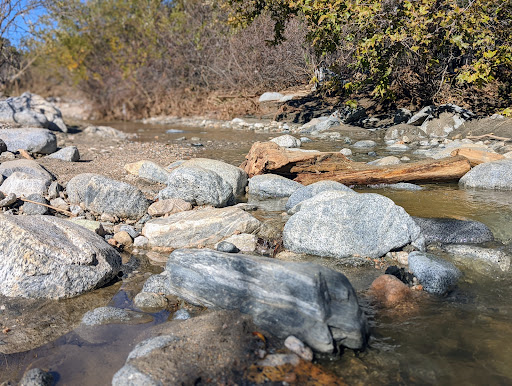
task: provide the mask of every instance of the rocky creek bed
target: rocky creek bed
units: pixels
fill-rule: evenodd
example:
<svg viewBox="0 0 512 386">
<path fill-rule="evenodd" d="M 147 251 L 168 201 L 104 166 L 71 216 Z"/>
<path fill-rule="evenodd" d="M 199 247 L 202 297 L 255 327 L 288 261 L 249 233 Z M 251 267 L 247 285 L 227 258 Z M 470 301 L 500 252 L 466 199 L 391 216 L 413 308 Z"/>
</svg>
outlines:
<svg viewBox="0 0 512 386">
<path fill-rule="evenodd" d="M 0 130 L 1 163 L 0 266 L 0 382 L 7 384 L 94 384 L 135 385 L 285 382 L 289 384 L 507 384 L 511 381 L 512 313 L 510 265 L 512 232 L 511 121 L 503 117 L 478 118 L 455 106 L 432 108 L 413 114 L 401 111 L 396 119 L 381 125 L 357 111 L 318 118 L 304 125 L 239 119 L 228 122 L 170 118 L 108 126 L 65 125 L 59 112 L 48 106 L 44 118 L 24 112 L 25 125 L 43 122 L 43 129 L 8 124 Z M 328 179 L 306 186 L 276 174 L 253 175 L 238 167 L 255 142 L 269 140 L 286 149 L 340 152 L 352 160 L 380 165 L 410 163 L 427 158 L 450 157 L 454 151 L 478 150 L 479 161 L 459 182 L 349 186 Z"/>
</svg>

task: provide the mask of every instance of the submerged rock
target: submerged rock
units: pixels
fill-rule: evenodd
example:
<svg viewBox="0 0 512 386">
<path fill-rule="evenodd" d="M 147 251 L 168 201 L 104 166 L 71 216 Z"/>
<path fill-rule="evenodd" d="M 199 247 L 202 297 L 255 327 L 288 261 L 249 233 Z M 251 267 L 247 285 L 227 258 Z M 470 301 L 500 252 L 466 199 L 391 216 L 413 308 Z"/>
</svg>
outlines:
<svg viewBox="0 0 512 386">
<path fill-rule="evenodd" d="M 447 261 L 430 254 L 419 252 L 411 252 L 408 257 L 409 269 L 418 279 L 420 283 L 427 292 L 435 294 L 442 295 L 448 292 L 456 285 L 458 280 L 461 275 L 460 271 L 451 263 Z"/>
<path fill-rule="evenodd" d="M 294 252 L 342 258 L 343 257 L 360 256 L 377 258 L 394 249 L 402 247 L 415 241 L 420 236 L 420 229 L 402 207 L 396 206 L 392 200 L 377 194 L 357 194 L 345 192 L 324 192 L 308 200 L 302 202 L 300 210 L 292 216 L 285 225 L 283 233 L 284 247 Z"/>
<path fill-rule="evenodd" d="M 442 248 L 447 252 L 456 256 L 456 259 L 465 263 L 469 262 L 472 263 L 482 263 L 500 269 L 505 272 L 509 272 L 511 261 L 511 254 L 503 250 L 480 247 L 472 245 L 447 245 Z"/>
<path fill-rule="evenodd" d="M 144 236 L 148 238 L 150 246 L 159 247 L 179 248 L 196 247 L 202 245 L 213 245 L 234 234 L 241 233 L 250 233 L 257 232 L 261 226 L 261 222 L 247 212 L 237 208 L 229 207 L 230 208 L 212 209 L 206 209 L 183 212 L 174 214 L 167 217 L 149 220 L 145 225 L 142 232 Z"/>
<path fill-rule="evenodd" d="M 179 198 L 196 205 L 211 205 L 217 207 L 224 207 L 234 201 L 233 188 L 215 172 L 201 167 L 187 167 L 181 166 L 170 173 L 167 183 L 167 187 L 159 192 L 159 199 Z"/>
<path fill-rule="evenodd" d="M 34 368 L 27 371 L 23 376 L 18 385 L 21 386 L 52 386 L 54 383 L 54 378 L 52 374 L 48 372 L 42 370 L 38 368 Z"/>
<path fill-rule="evenodd" d="M 360 349 L 366 345 L 367 331 L 366 320 L 358 304 L 357 297 L 347 278 L 343 274 L 315 264 L 286 262 L 273 259 L 237 254 L 226 253 L 205 249 L 181 249 L 171 253 L 165 269 L 164 279 L 169 292 L 193 304 L 238 311 L 251 315 L 256 324 L 282 338 L 293 335 L 302 340 L 315 350 L 322 352 L 332 352 L 340 344 L 353 349 Z"/>
<path fill-rule="evenodd" d="M 498 161 L 483 163 L 474 167 L 459 180 L 459 185 L 465 188 L 499 189 L 502 190 L 512 190 L 512 159 L 506 159 Z"/>
<path fill-rule="evenodd" d="M 0 215 L 0 293 L 8 297 L 47 298 L 56 299 L 72 297 L 106 284 L 116 276 L 121 266 L 121 256 L 99 236 L 80 226 L 63 219 L 50 216 L 24 216 Z"/>
<path fill-rule="evenodd" d="M 82 319 L 81 324 L 85 326 L 94 326 L 117 323 L 115 324 L 126 323 L 133 324 L 150 322 L 153 319 L 150 315 L 130 310 L 106 306 L 108 307 L 100 307 L 85 313 Z"/>
<path fill-rule="evenodd" d="M 57 140 L 55 134 L 48 130 L 36 128 L 22 128 L 20 129 L 0 129 L 0 138 L 6 145 L 8 151 L 15 152 L 22 149 L 32 153 L 49 154 L 54 153 L 57 149 Z"/>
<path fill-rule="evenodd" d="M 449 218 L 427 218 L 413 217 L 415 222 L 419 226 L 427 244 L 437 242 L 450 244 L 467 243 L 483 243 L 494 239 L 492 232 L 485 224 L 477 221 L 461 220 Z"/>
<path fill-rule="evenodd" d="M 370 293 L 376 301 L 385 307 L 396 307 L 410 301 L 412 294 L 411 289 L 399 279 L 392 275 L 386 274 L 380 276 L 372 282 L 370 289 Z"/>
<path fill-rule="evenodd" d="M 268 198 L 287 197 L 292 195 L 297 190 L 303 186 L 302 184 L 278 175 L 270 174 L 266 174 L 262 175 L 256 175 L 249 180 L 248 194 L 264 198 Z"/>
</svg>

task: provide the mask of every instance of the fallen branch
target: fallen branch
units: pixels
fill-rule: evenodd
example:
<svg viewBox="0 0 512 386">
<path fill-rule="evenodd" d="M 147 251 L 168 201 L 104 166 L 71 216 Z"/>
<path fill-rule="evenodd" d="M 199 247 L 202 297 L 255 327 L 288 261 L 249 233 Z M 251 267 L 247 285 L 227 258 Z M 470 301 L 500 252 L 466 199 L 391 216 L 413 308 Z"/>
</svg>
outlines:
<svg viewBox="0 0 512 386">
<path fill-rule="evenodd" d="M 512 141 L 512 138 L 510 138 L 495 136 L 494 133 L 489 133 L 487 134 L 486 134 L 478 136 L 468 136 L 465 138 L 473 140 L 485 139 L 483 138 L 498 140 L 508 142 L 508 141 Z"/>
<path fill-rule="evenodd" d="M 54 206 L 38 202 L 24 198 L 20 198 L 20 200 L 26 202 L 38 205 L 47 207 L 54 210 L 61 212 L 71 217 L 76 217 L 76 215 L 71 212 L 68 211 Z"/>
</svg>

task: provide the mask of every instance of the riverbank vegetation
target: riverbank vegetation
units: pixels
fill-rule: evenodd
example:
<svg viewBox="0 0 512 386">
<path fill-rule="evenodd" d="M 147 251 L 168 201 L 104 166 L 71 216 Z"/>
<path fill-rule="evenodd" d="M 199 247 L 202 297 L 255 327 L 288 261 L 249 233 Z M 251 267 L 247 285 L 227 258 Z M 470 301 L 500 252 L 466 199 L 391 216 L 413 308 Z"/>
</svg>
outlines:
<svg viewBox="0 0 512 386">
<path fill-rule="evenodd" d="M 485 113 L 500 112 L 510 106 L 512 97 L 512 4 L 501 0 L 417 1 L 302 0 L 214 1 L 184 0 L 126 0 L 48 1 L 45 14 L 35 26 L 21 51 L 23 61 L 32 64 L 22 77 L 4 87 L 28 89 L 46 95 L 78 91 L 94 104 L 104 117 L 129 119 L 160 114 L 199 114 L 234 98 L 238 107 L 251 111 L 251 97 L 265 91 L 275 91 L 320 82 L 319 74 L 329 74 L 316 90 L 323 95 L 349 100 L 365 97 L 380 102 L 416 107 L 434 103 L 453 102 Z"/>
</svg>

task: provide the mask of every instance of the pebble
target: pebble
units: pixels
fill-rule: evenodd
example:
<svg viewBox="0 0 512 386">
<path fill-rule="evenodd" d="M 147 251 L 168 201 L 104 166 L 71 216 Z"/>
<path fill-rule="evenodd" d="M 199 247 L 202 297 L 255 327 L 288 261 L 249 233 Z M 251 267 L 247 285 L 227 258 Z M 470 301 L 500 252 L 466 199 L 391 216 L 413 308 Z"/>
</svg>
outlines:
<svg viewBox="0 0 512 386">
<path fill-rule="evenodd" d="M 223 242 L 218 243 L 216 249 L 221 252 L 230 253 L 238 253 L 240 250 L 232 243 L 225 241 L 221 241 Z"/>
</svg>

